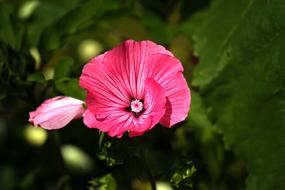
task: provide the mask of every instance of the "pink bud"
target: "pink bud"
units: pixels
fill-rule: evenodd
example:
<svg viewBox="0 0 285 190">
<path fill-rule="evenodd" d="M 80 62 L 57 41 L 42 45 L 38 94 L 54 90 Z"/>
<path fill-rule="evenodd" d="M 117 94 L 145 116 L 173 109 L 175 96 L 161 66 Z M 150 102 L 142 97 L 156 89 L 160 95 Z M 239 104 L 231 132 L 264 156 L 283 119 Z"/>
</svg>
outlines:
<svg viewBox="0 0 285 190">
<path fill-rule="evenodd" d="M 29 120 L 33 125 L 42 127 L 42 128 L 51 130 L 54 129 L 58 129 L 63 127 L 68 124 L 71 120 L 75 119 L 80 118 L 82 117 L 84 112 L 83 101 L 69 97 L 62 96 L 58 96 L 47 100 L 42 103 L 35 111 L 29 113 L 30 117 Z"/>
</svg>

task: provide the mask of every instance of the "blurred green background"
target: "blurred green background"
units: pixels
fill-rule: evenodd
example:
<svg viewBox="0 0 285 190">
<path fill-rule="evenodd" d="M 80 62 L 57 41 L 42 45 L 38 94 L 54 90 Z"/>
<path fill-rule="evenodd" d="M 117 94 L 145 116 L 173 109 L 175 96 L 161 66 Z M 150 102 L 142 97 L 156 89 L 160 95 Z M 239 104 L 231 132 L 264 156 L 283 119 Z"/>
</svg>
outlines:
<svg viewBox="0 0 285 190">
<path fill-rule="evenodd" d="M 123 0 L 0 0 L 0 190 L 20 189 L 63 190 L 151 190 L 150 182 L 155 181 L 157 190 L 195 189 L 200 190 L 285 190 L 285 184 L 285 32 L 285 1 L 278 0 Z M 78 87 L 78 80 L 83 66 L 89 59 L 114 47 L 126 39 L 143 40 L 150 40 L 163 45 L 177 56 L 184 65 L 184 74 L 191 88 L 192 100 L 190 113 L 187 120 L 170 129 L 159 126 L 140 137 L 132 139 L 125 136 L 121 139 L 112 138 L 99 134 L 98 130 L 85 127 L 81 121 L 74 121 L 59 131 L 46 131 L 40 128 L 35 128 L 28 124 L 28 112 L 32 111 L 46 99 L 59 95 L 70 96 L 84 100 L 86 92 Z"/>
</svg>

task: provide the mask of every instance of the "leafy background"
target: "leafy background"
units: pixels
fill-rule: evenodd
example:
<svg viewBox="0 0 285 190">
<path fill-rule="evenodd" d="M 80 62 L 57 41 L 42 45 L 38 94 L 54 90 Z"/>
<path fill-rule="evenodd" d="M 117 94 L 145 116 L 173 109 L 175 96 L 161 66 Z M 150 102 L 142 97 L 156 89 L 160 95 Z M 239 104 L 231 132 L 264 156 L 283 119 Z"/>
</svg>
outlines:
<svg viewBox="0 0 285 190">
<path fill-rule="evenodd" d="M 285 63 L 285 3 L 281 0 L 238 0 L 234 1 L 220 0 L 181 0 L 177 1 L 169 0 L 144 1 L 126 0 L 40 0 L 18 1 L 0 0 L 0 189 L 6 190 L 17 189 L 89 189 L 110 190 L 119 189 L 147 190 L 151 189 L 151 182 L 155 181 L 158 190 L 183 189 L 214 190 L 281 190 L 285 189 Z M 143 40 L 148 39 L 166 46 L 182 61 L 185 69 L 184 73 L 189 83 L 192 94 L 191 110 L 187 120 L 168 130 L 159 126 L 143 136 L 132 139 L 125 137 L 121 139 L 110 138 L 94 129 L 88 129 L 79 121 L 75 121 L 59 131 L 47 131 L 28 125 L 28 112 L 33 110 L 45 99 L 59 95 L 65 95 L 84 99 L 85 93 L 77 84 L 83 65 L 92 57 L 114 47 L 125 39 Z"/>
</svg>

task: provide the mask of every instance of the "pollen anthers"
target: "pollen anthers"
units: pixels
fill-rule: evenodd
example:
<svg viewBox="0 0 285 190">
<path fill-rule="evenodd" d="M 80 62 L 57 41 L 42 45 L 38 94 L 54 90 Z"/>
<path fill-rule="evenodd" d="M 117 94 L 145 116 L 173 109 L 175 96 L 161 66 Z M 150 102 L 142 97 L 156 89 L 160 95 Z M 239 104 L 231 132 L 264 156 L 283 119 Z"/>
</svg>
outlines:
<svg viewBox="0 0 285 190">
<path fill-rule="evenodd" d="M 132 100 L 130 105 L 131 111 L 135 113 L 136 114 L 140 113 L 143 109 L 143 104 L 140 100 L 136 99 L 134 100 Z"/>
</svg>

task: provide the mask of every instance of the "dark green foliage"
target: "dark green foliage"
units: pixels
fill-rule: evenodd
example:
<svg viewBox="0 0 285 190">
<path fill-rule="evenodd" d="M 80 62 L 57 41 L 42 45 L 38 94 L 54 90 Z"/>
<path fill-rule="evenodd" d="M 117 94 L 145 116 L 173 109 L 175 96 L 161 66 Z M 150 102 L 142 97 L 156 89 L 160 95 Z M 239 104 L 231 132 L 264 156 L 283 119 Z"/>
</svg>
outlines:
<svg viewBox="0 0 285 190">
<path fill-rule="evenodd" d="M 284 172 L 285 166 L 284 162 L 285 152 L 284 146 L 285 142 L 285 119 L 284 115 L 285 111 L 285 56 L 284 52 L 285 48 L 285 25 L 284 14 L 285 2 L 276 0 L 272 1 L 240 1 L 232 2 L 220 0 L 214 4 L 209 14 L 210 19 L 199 29 L 195 36 L 196 48 L 201 61 L 195 72 L 193 83 L 201 88 L 201 94 L 212 122 L 222 130 L 227 147 L 232 148 L 247 161 L 250 174 L 246 182 L 248 189 L 268 190 L 273 189 L 284 189 L 285 176 Z"/>
</svg>

